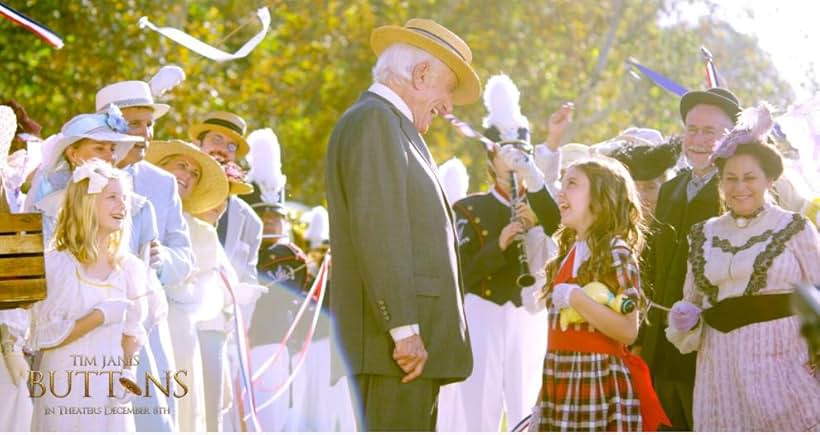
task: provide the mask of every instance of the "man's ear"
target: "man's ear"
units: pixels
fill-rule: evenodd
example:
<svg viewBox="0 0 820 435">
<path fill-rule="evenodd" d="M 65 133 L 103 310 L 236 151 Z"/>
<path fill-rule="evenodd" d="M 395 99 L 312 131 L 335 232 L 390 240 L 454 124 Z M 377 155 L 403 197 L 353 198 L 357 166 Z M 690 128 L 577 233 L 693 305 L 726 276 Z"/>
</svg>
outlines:
<svg viewBox="0 0 820 435">
<path fill-rule="evenodd" d="M 412 79 L 413 89 L 419 90 L 423 88 L 425 84 L 429 81 L 429 77 L 431 73 L 431 66 L 429 62 L 422 62 L 415 65 L 412 72 Z"/>
</svg>

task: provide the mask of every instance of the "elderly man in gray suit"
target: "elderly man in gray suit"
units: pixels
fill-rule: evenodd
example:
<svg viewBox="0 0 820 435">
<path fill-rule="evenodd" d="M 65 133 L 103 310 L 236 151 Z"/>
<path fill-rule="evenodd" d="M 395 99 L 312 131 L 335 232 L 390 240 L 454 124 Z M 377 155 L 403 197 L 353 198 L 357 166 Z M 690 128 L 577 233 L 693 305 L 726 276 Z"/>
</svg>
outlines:
<svg viewBox="0 0 820 435">
<path fill-rule="evenodd" d="M 456 35 L 433 21 L 413 18 L 404 27 L 386 26 L 375 29 L 371 36 L 371 46 L 379 57 L 373 70 L 374 84 L 347 110 L 335 128 L 328 146 L 326 181 L 329 210 L 333 269 L 330 280 L 330 303 L 341 344 L 356 379 L 367 430 L 380 431 L 391 430 L 426 431 L 435 429 L 437 396 L 441 385 L 465 379 L 472 371 L 472 357 L 463 308 L 463 297 L 457 237 L 449 204 L 439 181 L 436 166 L 421 135 L 426 132 L 434 116 L 450 113 L 452 106 L 474 102 L 480 97 L 480 81 L 470 65 L 472 55 L 468 46 Z"/>
</svg>

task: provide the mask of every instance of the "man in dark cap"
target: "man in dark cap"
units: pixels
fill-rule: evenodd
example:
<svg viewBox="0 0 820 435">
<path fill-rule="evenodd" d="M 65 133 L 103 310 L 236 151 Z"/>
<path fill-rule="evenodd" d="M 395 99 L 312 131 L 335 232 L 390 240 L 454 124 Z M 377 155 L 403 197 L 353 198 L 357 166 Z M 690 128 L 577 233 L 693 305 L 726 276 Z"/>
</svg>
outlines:
<svg viewBox="0 0 820 435">
<path fill-rule="evenodd" d="M 720 211 L 720 199 L 718 191 L 717 169 L 709 161 L 718 141 L 733 127 L 741 109 L 737 98 L 731 91 L 721 88 L 713 88 L 706 91 L 692 91 L 684 95 L 680 102 L 680 111 L 685 129 L 681 148 L 690 167 L 662 185 L 660 190 L 655 216 L 659 223 L 667 225 L 674 230 L 657 233 L 650 239 L 651 258 L 648 259 L 653 272 L 650 278 L 653 289 L 652 295 L 655 302 L 668 307 L 681 298 L 687 265 L 688 246 L 687 235 L 694 224 L 718 215 Z M 665 338 L 666 316 L 654 309 L 650 314 L 651 325 L 644 334 L 642 355 L 649 366 L 654 379 L 655 388 L 667 414 L 673 424 L 672 431 L 692 431 L 692 401 L 696 354 L 681 355 Z"/>
</svg>

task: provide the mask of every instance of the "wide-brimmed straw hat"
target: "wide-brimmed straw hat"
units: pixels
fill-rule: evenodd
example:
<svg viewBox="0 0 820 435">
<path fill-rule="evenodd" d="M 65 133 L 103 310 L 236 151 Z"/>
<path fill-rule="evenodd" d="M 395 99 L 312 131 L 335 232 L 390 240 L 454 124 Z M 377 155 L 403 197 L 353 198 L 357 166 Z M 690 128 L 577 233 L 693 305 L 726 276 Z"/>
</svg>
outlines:
<svg viewBox="0 0 820 435">
<path fill-rule="evenodd" d="M 155 102 L 148 83 L 141 81 L 123 81 L 106 86 L 98 91 L 95 98 L 96 112 L 104 112 L 110 105 L 114 105 L 122 109 L 132 107 L 147 107 L 153 109 L 153 119 L 155 120 L 166 114 L 169 110 L 169 105 Z"/>
<path fill-rule="evenodd" d="M 472 58 L 472 53 L 468 45 L 457 35 L 434 21 L 427 19 L 414 18 L 408 21 L 404 27 L 389 25 L 376 28 L 371 34 L 370 43 L 377 56 L 394 43 L 405 43 L 419 48 L 435 56 L 447 65 L 455 74 L 458 80 L 458 85 L 452 96 L 454 105 L 463 105 L 472 103 L 478 100 L 481 94 L 481 83 L 477 74 L 471 66 Z"/>
<path fill-rule="evenodd" d="M 171 140 L 167 141 L 152 141 L 145 158 L 149 162 L 158 165 L 168 157 L 179 155 L 189 157 L 199 164 L 201 173 L 199 181 L 187 198 L 182 199 L 183 209 L 190 214 L 195 215 L 215 208 L 227 198 L 229 191 L 228 180 L 221 166 L 217 161 L 194 145 L 180 140 Z"/>
<path fill-rule="evenodd" d="M 247 125 L 243 118 L 235 114 L 228 112 L 217 111 L 207 114 L 203 122 L 192 125 L 189 130 L 189 138 L 193 141 L 197 141 L 202 133 L 209 131 L 217 131 L 226 135 L 235 141 L 237 146 L 236 155 L 237 160 L 243 158 L 249 151 L 249 145 L 244 137 L 247 130 Z"/>
</svg>

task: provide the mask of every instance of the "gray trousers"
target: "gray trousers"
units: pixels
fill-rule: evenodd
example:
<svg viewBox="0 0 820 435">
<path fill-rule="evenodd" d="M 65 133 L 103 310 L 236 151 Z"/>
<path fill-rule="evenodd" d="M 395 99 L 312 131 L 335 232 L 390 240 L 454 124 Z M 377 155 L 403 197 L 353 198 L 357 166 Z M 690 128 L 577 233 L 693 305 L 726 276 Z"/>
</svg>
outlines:
<svg viewBox="0 0 820 435">
<path fill-rule="evenodd" d="M 198 331 L 200 343 L 205 394 L 207 432 L 221 432 L 223 427 L 223 404 L 225 387 L 231 387 L 223 385 L 224 376 L 223 371 L 227 369 L 227 359 L 226 348 L 227 336 L 224 331 L 203 331 Z"/>
<path fill-rule="evenodd" d="M 364 424 L 363 430 L 372 431 L 435 431 L 437 407 L 436 407 L 440 384 L 438 380 L 424 379 L 416 379 L 406 384 L 401 384 L 401 378 L 397 377 L 372 375 L 357 375 L 356 377 Z"/>
</svg>

